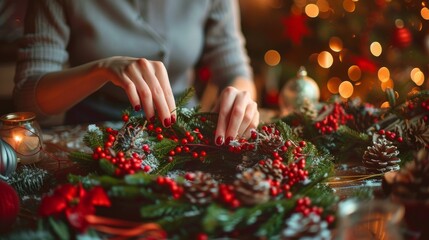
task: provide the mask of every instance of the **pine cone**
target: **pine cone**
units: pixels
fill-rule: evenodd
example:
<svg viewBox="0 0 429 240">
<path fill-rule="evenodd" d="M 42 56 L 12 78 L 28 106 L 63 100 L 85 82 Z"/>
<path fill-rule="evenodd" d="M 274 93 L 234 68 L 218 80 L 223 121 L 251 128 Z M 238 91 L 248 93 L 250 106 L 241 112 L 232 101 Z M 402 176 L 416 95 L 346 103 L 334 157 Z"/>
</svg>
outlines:
<svg viewBox="0 0 429 240">
<path fill-rule="evenodd" d="M 274 133 L 276 132 L 276 131 L 275 127 L 271 127 L 270 132 L 270 133 L 262 131 L 259 135 L 258 152 L 262 153 L 263 154 L 272 154 L 272 152 L 276 151 L 279 147 L 283 145 L 284 143 L 283 137 L 279 134 Z"/>
<path fill-rule="evenodd" d="M 422 156 L 412 161 L 407 163 L 395 176 L 391 187 L 393 195 L 397 196 L 403 199 L 411 199 L 418 200 L 429 201 L 429 158 L 427 153 Z"/>
<path fill-rule="evenodd" d="M 259 164 L 255 167 L 256 169 L 256 170 L 260 171 L 265 174 L 266 178 L 269 179 L 275 180 L 281 182 L 283 179 L 283 171 L 277 165 L 273 165 L 273 160 L 269 159 L 266 159 L 263 164 Z"/>
<path fill-rule="evenodd" d="M 184 194 L 185 198 L 189 200 L 191 203 L 196 204 L 202 205 L 209 204 L 213 199 L 217 197 L 218 191 L 218 184 L 212 177 L 209 173 L 203 173 L 205 172 L 196 171 L 194 176 L 194 180 L 185 182 L 183 186 L 184 188 Z"/>
<path fill-rule="evenodd" d="M 303 103 L 299 108 L 298 110 L 299 114 L 306 118 L 310 120 L 314 120 L 316 118 L 317 114 L 317 110 L 313 102 L 308 99 L 304 99 L 303 102 Z"/>
<path fill-rule="evenodd" d="M 326 221 L 323 221 L 319 215 L 312 213 L 305 217 L 302 213 L 294 213 L 286 222 L 286 227 L 282 233 L 282 239 L 293 240 L 308 239 L 327 240 L 331 239 L 331 235 L 328 229 L 328 225 Z"/>
<path fill-rule="evenodd" d="M 382 173 L 394 170 L 399 170 L 399 165 L 400 159 L 397 157 L 399 153 L 396 146 L 392 145 L 392 143 L 383 137 L 379 137 L 374 143 L 373 141 L 373 146 L 369 146 L 364 153 L 363 158 L 363 163 L 366 168 L 369 172 Z"/>
<path fill-rule="evenodd" d="M 236 180 L 234 182 L 235 191 L 237 199 L 244 205 L 254 205 L 266 202 L 269 200 L 269 192 L 270 184 L 266 179 L 265 174 L 260 171 L 252 169 L 249 169 L 244 172 L 238 175 Z"/>
<path fill-rule="evenodd" d="M 415 146 L 418 148 L 424 147 L 428 145 L 429 143 L 429 127 L 423 119 L 421 119 L 413 123 L 408 124 L 405 128 L 405 138 L 404 138 L 410 145 Z"/>
</svg>

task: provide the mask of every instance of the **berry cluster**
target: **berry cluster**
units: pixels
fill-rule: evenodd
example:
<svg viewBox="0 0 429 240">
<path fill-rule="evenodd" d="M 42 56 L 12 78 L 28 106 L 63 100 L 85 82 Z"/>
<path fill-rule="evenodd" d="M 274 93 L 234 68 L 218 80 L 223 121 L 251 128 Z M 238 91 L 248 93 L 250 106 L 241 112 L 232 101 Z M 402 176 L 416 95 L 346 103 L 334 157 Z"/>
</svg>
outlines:
<svg viewBox="0 0 429 240">
<path fill-rule="evenodd" d="M 384 130 L 382 129 L 378 131 L 378 135 L 379 133 L 382 137 L 386 137 L 385 138 L 391 141 L 398 141 L 396 142 L 402 143 L 403 142 L 403 138 L 398 134 L 392 131 Z"/>
<path fill-rule="evenodd" d="M 339 126 L 346 124 L 348 120 L 349 121 L 353 119 L 353 115 L 349 114 L 346 113 L 346 112 L 340 103 L 334 103 L 332 111 L 322 120 L 315 123 L 315 126 L 321 134 L 329 134 L 334 132 L 337 131 Z M 319 114 L 319 115 L 323 115 L 327 110 L 326 106 L 324 106 Z"/>
<path fill-rule="evenodd" d="M 174 199 L 180 199 L 182 196 L 184 192 L 184 188 L 175 181 L 168 177 L 160 176 L 158 176 L 156 180 L 157 185 L 161 187 L 167 186 L 170 191 Z"/>
<path fill-rule="evenodd" d="M 118 132 L 118 131 L 114 130 L 110 128 L 106 128 L 107 137 L 103 147 L 99 146 L 93 150 L 92 158 L 95 160 L 106 159 L 116 167 L 114 175 L 119 176 L 123 176 L 129 174 L 133 174 L 136 172 L 143 170 L 147 172 L 150 171 L 149 165 L 142 169 L 142 162 L 145 156 L 144 155 L 140 156 L 139 154 L 134 152 L 129 157 L 122 151 L 115 152 L 112 148 L 114 146 Z"/>
<path fill-rule="evenodd" d="M 311 199 L 308 197 L 303 197 L 301 198 L 300 198 L 296 201 L 295 212 L 301 213 L 303 216 L 307 216 L 311 214 L 312 213 L 317 215 L 320 216 L 322 215 L 324 210 L 322 207 L 317 207 L 319 206 L 312 205 Z M 331 224 L 334 222 L 335 218 L 334 216 L 329 214 L 325 217 L 325 221 L 329 224 Z"/>
<path fill-rule="evenodd" d="M 286 198 L 291 198 L 293 194 L 292 195 L 291 188 L 297 183 L 303 181 L 308 178 L 309 171 L 305 170 L 306 165 L 305 154 L 303 153 L 303 149 L 308 144 L 304 141 L 301 141 L 297 144 L 290 140 L 286 140 L 279 148 L 278 146 L 278 151 L 274 151 L 272 154 L 272 167 L 281 170 L 282 177 L 280 181 L 278 179 L 272 178 L 270 180 L 270 194 L 274 197 L 283 192 L 284 192 Z M 281 155 L 287 152 L 289 150 L 291 150 L 294 156 L 294 161 L 287 165 L 284 164 Z M 267 163 L 264 159 L 259 162 L 260 165 L 264 165 Z"/>
</svg>

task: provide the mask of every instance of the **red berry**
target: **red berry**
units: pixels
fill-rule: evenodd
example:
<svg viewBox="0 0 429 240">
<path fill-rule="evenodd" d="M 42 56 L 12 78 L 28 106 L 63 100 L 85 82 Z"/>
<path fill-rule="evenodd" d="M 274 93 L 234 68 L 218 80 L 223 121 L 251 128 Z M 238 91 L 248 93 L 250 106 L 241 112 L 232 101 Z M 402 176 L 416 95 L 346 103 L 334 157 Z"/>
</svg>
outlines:
<svg viewBox="0 0 429 240">
<path fill-rule="evenodd" d="M 128 122 L 129 120 L 129 115 L 125 114 L 122 116 L 122 120 L 125 122 Z"/>
</svg>

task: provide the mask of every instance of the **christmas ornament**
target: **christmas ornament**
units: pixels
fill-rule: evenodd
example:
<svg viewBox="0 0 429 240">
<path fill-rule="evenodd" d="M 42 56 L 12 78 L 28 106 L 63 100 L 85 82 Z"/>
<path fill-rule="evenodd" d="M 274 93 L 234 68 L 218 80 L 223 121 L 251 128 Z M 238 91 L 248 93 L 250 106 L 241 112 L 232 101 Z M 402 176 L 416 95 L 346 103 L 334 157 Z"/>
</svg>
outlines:
<svg viewBox="0 0 429 240">
<path fill-rule="evenodd" d="M 399 48 L 406 48 L 410 46 L 412 41 L 412 35 L 408 28 L 403 27 L 396 27 L 393 32 L 392 40 L 394 45 Z"/>
<path fill-rule="evenodd" d="M 0 180 L 0 194 L 1 198 L 0 205 L 0 232 L 4 232 L 11 229 L 10 228 L 15 222 L 19 212 L 20 204 L 19 198 L 17 193 L 16 193 L 15 189 L 5 182 Z"/>
<path fill-rule="evenodd" d="M 399 150 L 398 152 L 397 147 L 392 144 L 392 142 L 383 137 L 379 137 L 378 139 L 373 142 L 373 145 L 368 147 L 363 156 L 363 163 L 366 168 L 368 172 L 382 173 L 390 171 L 399 170 L 399 166 L 400 160 L 397 156 L 399 155 Z"/>
<path fill-rule="evenodd" d="M 304 15 L 297 15 L 293 14 L 291 15 L 282 19 L 282 23 L 284 26 L 284 31 L 283 33 L 284 37 L 290 39 L 293 44 L 298 46 L 302 44 L 302 38 L 306 36 L 310 35 L 310 31 L 307 25 L 306 24 L 306 16 Z"/>
<path fill-rule="evenodd" d="M 305 100 L 307 100 L 315 104 L 319 101 L 320 95 L 320 91 L 318 86 L 316 82 L 311 78 L 307 76 L 307 72 L 304 67 L 301 67 L 297 73 L 297 77 L 289 80 L 284 86 L 281 91 L 279 100 L 279 104 L 281 112 L 283 116 L 288 114 L 298 109 L 303 105 Z"/>
<path fill-rule="evenodd" d="M 0 175 L 10 176 L 16 169 L 17 167 L 17 157 L 15 152 L 13 148 L 7 143 L 1 139 L 0 140 Z"/>
</svg>

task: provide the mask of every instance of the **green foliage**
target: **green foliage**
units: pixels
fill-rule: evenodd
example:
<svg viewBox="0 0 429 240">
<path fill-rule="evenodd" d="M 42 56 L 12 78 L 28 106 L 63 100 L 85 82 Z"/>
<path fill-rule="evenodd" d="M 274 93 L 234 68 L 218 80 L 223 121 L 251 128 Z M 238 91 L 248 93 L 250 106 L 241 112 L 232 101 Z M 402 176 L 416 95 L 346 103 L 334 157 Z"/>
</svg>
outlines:
<svg viewBox="0 0 429 240">
<path fill-rule="evenodd" d="M 23 197 L 30 194 L 34 194 L 40 192 L 45 183 L 45 181 L 49 175 L 47 171 L 38 167 L 34 165 L 22 165 L 10 176 L 7 178 L 6 182 L 15 188 L 15 189 L 21 197 Z"/>
<path fill-rule="evenodd" d="M 200 214 L 200 209 L 196 205 L 188 204 L 187 203 L 174 200 L 168 200 L 151 205 L 147 205 L 140 208 L 140 214 L 143 218 L 147 219 L 160 218 L 167 216 L 180 216 L 187 215 L 187 216 Z"/>
<path fill-rule="evenodd" d="M 99 161 L 99 165 L 102 171 L 108 175 L 113 176 L 115 174 L 116 166 L 106 159 L 100 159 Z"/>
</svg>

